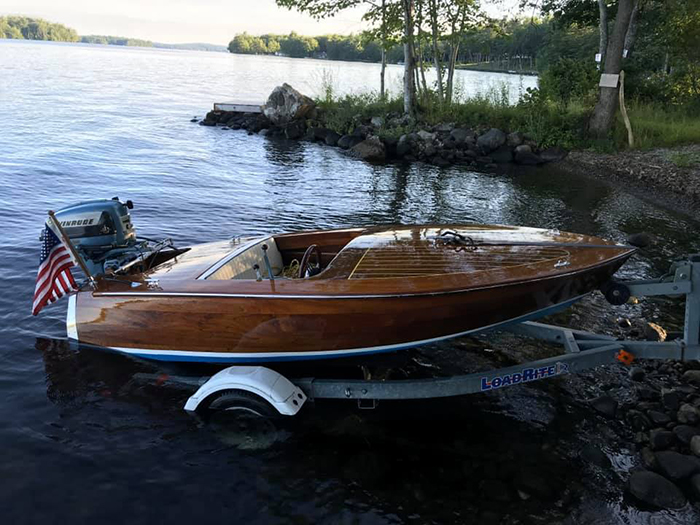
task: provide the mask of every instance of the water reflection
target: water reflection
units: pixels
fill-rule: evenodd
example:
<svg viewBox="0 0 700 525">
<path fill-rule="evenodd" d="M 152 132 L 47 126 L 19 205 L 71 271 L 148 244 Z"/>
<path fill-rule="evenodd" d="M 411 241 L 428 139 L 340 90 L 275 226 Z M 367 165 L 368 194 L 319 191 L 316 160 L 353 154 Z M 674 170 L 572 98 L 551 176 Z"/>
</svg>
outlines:
<svg viewBox="0 0 700 525">
<path fill-rule="evenodd" d="M 301 84 L 324 62 L 124 48 L 0 41 L 0 70 L 13 72 L 0 77 L 3 116 L 9 124 L 0 133 L 0 180 L 3 188 L 0 217 L 6 227 L 0 241 L 2 347 L 0 353 L 0 445 L 6 452 L 2 465 L 5 482 L 0 500 L 4 521 L 129 523 L 227 521 L 246 523 L 310 522 L 319 523 L 464 523 L 556 521 L 695 522 L 695 516 L 640 513 L 614 500 L 624 480 L 611 478 L 608 485 L 577 462 L 581 441 L 613 442 L 617 428 L 568 403 L 551 382 L 485 396 L 423 404 L 381 405 L 377 413 L 360 412 L 351 404 L 322 404 L 280 427 L 286 437 L 255 450 L 240 450 L 252 442 L 245 430 L 226 433 L 230 425 L 198 422 L 181 409 L 189 393 L 163 383 L 133 381 L 136 373 L 173 373 L 158 367 L 96 350 L 69 348 L 65 343 L 65 301 L 46 309 L 38 319 L 29 314 L 36 272 L 37 236 L 47 212 L 77 201 L 119 195 L 137 203 L 133 215 L 138 233 L 151 238 L 171 237 L 179 245 L 226 239 L 235 235 L 391 223 L 459 223 L 468 221 L 556 228 L 622 240 L 630 233 L 649 230 L 658 240 L 622 269 L 624 278 L 652 278 L 667 270 L 669 259 L 700 250 L 698 219 L 617 186 L 561 173 L 552 167 L 484 175 L 459 167 L 441 169 L 424 164 L 375 166 L 347 158 L 347 153 L 324 145 L 274 140 L 244 132 L 202 127 L 188 121 L 222 98 L 260 99 L 282 81 Z M 510 339 L 501 344 L 490 338 L 475 344 L 465 341 L 391 356 L 402 360 L 382 365 L 422 377 L 515 362 L 543 351 Z M 673 301 L 645 301 L 613 310 L 596 295 L 555 320 L 580 328 L 614 332 L 615 317 L 658 316 L 663 325 L 683 322 L 681 305 Z M 343 87 L 378 80 L 377 65 L 343 64 Z M 599 375 L 561 380 L 582 399 L 589 396 Z M 313 373 L 305 368 L 288 371 L 291 378 Z"/>
</svg>

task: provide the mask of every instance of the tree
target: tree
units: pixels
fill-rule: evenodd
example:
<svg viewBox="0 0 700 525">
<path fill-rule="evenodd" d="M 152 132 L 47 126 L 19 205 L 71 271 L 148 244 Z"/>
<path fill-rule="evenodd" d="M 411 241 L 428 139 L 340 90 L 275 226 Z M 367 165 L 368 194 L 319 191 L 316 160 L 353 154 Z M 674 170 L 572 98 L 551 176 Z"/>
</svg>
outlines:
<svg viewBox="0 0 700 525">
<path fill-rule="evenodd" d="M 413 114 L 415 110 L 415 76 L 413 42 L 413 13 L 415 0 L 400 0 L 401 9 L 396 11 L 401 17 L 403 28 L 404 62 L 404 111 L 408 114 Z M 275 0 L 278 5 L 310 14 L 312 16 L 319 19 L 330 17 L 346 9 L 361 5 L 368 5 L 371 11 L 378 6 L 371 0 Z M 386 0 L 384 14 L 390 13 L 387 7 L 391 0 Z"/>
<path fill-rule="evenodd" d="M 287 37 L 280 41 L 280 46 L 281 52 L 290 57 L 299 58 L 310 56 L 313 51 L 318 48 L 318 41 L 311 37 L 300 35 L 295 32 L 291 32 Z"/>
<path fill-rule="evenodd" d="M 251 37 L 245 31 L 244 33 L 235 35 L 233 39 L 229 44 L 228 48 L 231 53 L 247 54 L 251 53 Z"/>
<path fill-rule="evenodd" d="M 455 70 L 462 37 L 469 31 L 473 31 L 484 24 L 484 18 L 478 7 L 476 0 L 452 0 L 445 3 L 444 10 L 444 14 L 448 32 L 445 38 L 448 45 L 448 60 L 445 99 L 448 104 L 452 102 Z"/>
<path fill-rule="evenodd" d="M 365 14 L 363 19 L 371 23 L 373 27 L 363 33 L 365 43 L 377 40 L 381 43 L 380 95 L 383 99 L 386 95 L 385 82 L 385 71 L 389 52 L 393 49 L 401 42 L 403 33 L 402 16 L 402 6 L 399 2 L 386 0 L 381 0 L 381 3 L 375 3 Z"/>
<path fill-rule="evenodd" d="M 19 16 L 0 16 L 0 38 L 42 40 L 59 41 L 76 42 L 80 40 L 76 31 L 60 24 L 52 23 L 42 19 Z"/>
<path fill-rule="evenodd" d="M 413 18 L 414 4 L 414 0 L 402 0 L 403 21 L 404 27 L 404 40 L 403 44 L 404 48 L 404 91 L 403 95 L 404 103 L 404 112 L 409 115 L 414 115 L 416 111 L 415 74 L 414 51 L 414 26 Z"/>
<path fill-rule="evenodd" d="M 604 67 L 608 41 L 608 13 L 606 0 L 597 0 L 598 2 L 600 16 L 599 23 L 599 52 L 601 59 L 601 68 Z"/>
<path fill-rule="evenodd" d="M 624 45 L 635 1 L 631 0 L 620 0 L 614 26 L 613 32 L 608 44 L 604 69 L 604 73 L 618 76 L 622 68 L 622 64 Z M 611 130 L 618 104 L 618 87 L 601 87 L 598 100 L 589 124 L 590 133 L 594 136 L 600 138 L 606 137 Z"/>
</svg>

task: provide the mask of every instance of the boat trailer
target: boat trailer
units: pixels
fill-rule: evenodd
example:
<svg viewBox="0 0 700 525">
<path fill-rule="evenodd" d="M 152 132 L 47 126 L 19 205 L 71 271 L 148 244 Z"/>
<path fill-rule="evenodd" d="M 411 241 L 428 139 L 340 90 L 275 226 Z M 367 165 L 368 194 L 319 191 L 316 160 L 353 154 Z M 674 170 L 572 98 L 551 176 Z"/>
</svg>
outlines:
<svg viewBox="0 0 700 525">
<path fill-rule="evenodd" d="M 498 331 L 507 331 L 543 341 L 562 345 L 564 353 L 557 356 L 504 368 L 448 377 L 406 380 L 318 379 L 314 378 L 288 379 L 275 371 L 261 366 L 231 366 L 208 378 L 193 378 L 170 376 L 166 380 L 199 388 L 185 403 L 184 409 L 191 413 L 206 408 L 227 393 L 239 393 L 275 409 L 276 413 L 289 416 L 296 415 L 307 400 L 324 399 L 355 399 L 361 408 L 374 408 L 379 400 L 401 400 L 449 397 L 490 391 L 569 373 L 574 373 L 601 365 L 617 363 L 629 364 L 636 359 L 665 359 L 685 361 L 700 359 L 700 254 L 696 254 L 681 262 L 674 263 L 669 274 L 661 279 L 642 281 L 617 281 L 603 291 L 609 303 L 622 305 L 632 296 L 685 296 L 685 318 L 682 338 L 662 342 L 619 340 L 610 336 L 528 321 L 498 328 Z M 139 374 L 142 379 L 148 379 L 151 374 Z"/>
</svg>

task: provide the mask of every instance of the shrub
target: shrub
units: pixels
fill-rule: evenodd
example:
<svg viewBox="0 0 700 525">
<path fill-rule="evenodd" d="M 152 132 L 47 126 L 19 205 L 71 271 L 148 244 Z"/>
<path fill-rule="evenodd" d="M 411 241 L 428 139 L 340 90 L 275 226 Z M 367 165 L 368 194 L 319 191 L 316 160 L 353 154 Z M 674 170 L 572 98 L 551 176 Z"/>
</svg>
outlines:
<svg viewBox="0 0 700 525">
<path fill-rule="evenodd" d="M 539 88 L 543 96 L 548 99 L 562 104 L 566 106 L 574 99 L 589 99 L 595 92 L 599 77 L 599 73 L 595 66 L 592 62 L 566 58 L 562 58 L 550 66 L 541 76 L 539 82 Z"/>
</svg>

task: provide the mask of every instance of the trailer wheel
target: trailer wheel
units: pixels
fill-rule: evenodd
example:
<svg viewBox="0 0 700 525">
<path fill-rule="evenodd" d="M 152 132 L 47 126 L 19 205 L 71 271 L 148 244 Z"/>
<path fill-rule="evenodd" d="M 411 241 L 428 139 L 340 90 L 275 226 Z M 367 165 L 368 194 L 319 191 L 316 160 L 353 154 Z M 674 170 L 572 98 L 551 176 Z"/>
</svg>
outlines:
<svg viewBox="0 0 700 525">
<path fill-rule="evenodd" d="M 625 304 L 631 298 L 631 293 L 628 287 L 621 283 L 612 281 L 601 287 L 601 290 L 608 302 L 613 305 L 618 306 Z"/>
<path fill-rule="evenodd" d="M 261 397 L 248 391 L 233 389 L 231 390 L 224 390 L 211 396 L 211 400 L 206 407 L 210 410 L 217 411 L 239 412 L 241 416 L 249 417 L 251 416 L 269 419 L 278 417 L 280 414 L 273 406 Z"/>
</svg>

